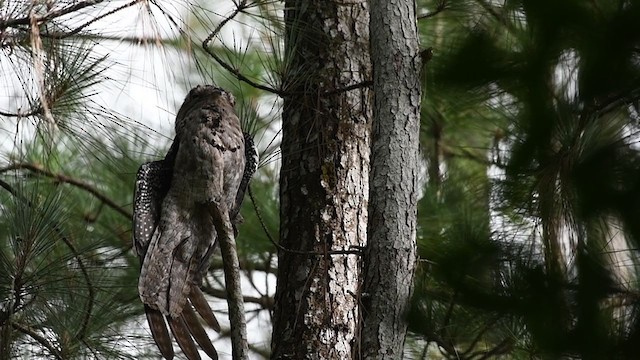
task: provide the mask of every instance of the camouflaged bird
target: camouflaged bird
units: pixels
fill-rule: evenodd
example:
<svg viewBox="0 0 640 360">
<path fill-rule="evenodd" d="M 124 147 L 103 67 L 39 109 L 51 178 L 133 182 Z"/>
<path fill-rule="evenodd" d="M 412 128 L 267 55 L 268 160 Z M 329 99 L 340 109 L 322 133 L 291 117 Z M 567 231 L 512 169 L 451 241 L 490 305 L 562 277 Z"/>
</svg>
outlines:
<svg viewBox="0 0 640 360">
<path fill-rule="evenodd" d="M 220 327 L 199 286 L 208 269 L 210 257 L 216 245 L 216 231 L 207 207 L 213 203 L 225 203 L 234 226 L 239 220 L 238 213 L 249 181 L 257 166 L 257 153 L 251 135 L 242 132 L 239 120 L 234 111 L 235 99 L 230 93 L 213 86 L 198 86 L 190 91 L 177 114 L 175 128 L 177 136 L 164 159 L 143 164 L 137 174 L 134 197 L 133 234 L 135 249 L 141 261 L 141 269 L 138 288 L 153 337 L 164 358 L 172 360 L 174 353 L 167 325 L 185 355 L 191 360 L 200 358 L 195 341 L 208 356 L 217 360 L 217 353 L 196 313 L 212 328 L 219 332 Z"/>
</svg>

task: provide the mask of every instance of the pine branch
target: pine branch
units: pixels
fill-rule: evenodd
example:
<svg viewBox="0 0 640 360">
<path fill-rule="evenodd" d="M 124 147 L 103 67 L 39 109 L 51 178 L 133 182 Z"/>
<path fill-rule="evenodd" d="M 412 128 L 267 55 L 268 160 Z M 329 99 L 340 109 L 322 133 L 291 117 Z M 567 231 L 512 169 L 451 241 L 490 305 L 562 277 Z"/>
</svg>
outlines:
<svg viewBox="0 0 640 360">
<path fill-rule="evenodd" d="M 274 298 L 269 296 L 254 297 L 252 296 L 243 296 L 243 301 L 246 303 L 251 303 L 259 305 L 261 308 L 269 310 L 273 308 L 274 304 Z M 200 288 L 204 291 L 203 292 L 211 296 L 221 299 L 228 299 L 228 293 L 224 290 L 215 288 L 209 285 L 204 285 Z"/>
<path fill-rule="evenodd" d="M 336 89 L 324 92 L 322 95 L 326 96 L 331 95 L 339 94 L 350 91 L 362 88 L 370 88 L 374 85 L 372 80 L 367 80 L 358 83 L 343 87 L 343 88 Z"/>
<path fill-rule="evenodd" d="M 466 355 L 471 353 L 470 357 L 474 356 L 475 352 L 471 352 L 476 346 L 483 338 L 483 337 L 487 331 L 491 330 L 494 325 L 502 318 L 502 315 L 498 315 L 489 321 L 482 325 L 482 326 L 475 336 L 469 344 L 467 350 L 462 353 Z"/>
<path fill-rule="evenodd" d="M 86 332 L 92 315 L 95 298 L 95 289 L 83 260 L 73 243 L 63 234 L 62 230 L 57 222 L 54 222 L 51 226 L 52 230 L 58 235 L 63 242 L 70 250 L 77 262 L 86 284 L 89 298 L 88 298 L 85 312 L 81 327 L 75 335 L 76 339 L 81 340 L 85 338 Z M 0 181 L 0 186 L 6 190 L 20 201 L 24 201 L 29 208 L 34 209 L 35 207 L 31 201 L 25 198 L 20 194 L 9 184 L 1 180 Z"/>
<path fill-rule="evenodd" d="M 50 11 L 42 16 L 37 17 L 33 20 L 31 16 L 26 16 L 21 18 L 9 19 L 0 19 L 0 29 L 5 29 L 9 27 L 13 27 L 21 25 L 30 25 L 32 20 L 39 24 L 65 15 L 82 9 L 87 7 L 97 5 L 105 0 L 84 0 L 86 1 L 81 1 L 70 6 L 58 10 Z"/>
<path fill-rule="evenodd" d="M 141 2 L 143 0 L 134 0 L 117 8 L 111 10 L 104 14 L 95 17 L 81 25 L 67 32 L 44 33 L 40 33 L 40 36 L 49 38 L 58 39 L 62 39 L 67 38 L 74 35 L 78 33 L 88 26 L 104 18 L 114 14 L 124 9 L 128 8 Z"/>
<path fill-rule="evenodd" d="M 44 337 L 40 335 L 34 330 L 25 325 L 19 323 L 11 320 L 11 326 L 18 331 L 24 334 L 29 336 L 46 348 L 56 359 L 63 360 L 64 358 L 61 352 L 52 344 Z"/>
<path fill-rule="evenodd" d="M 82 258 L 73 244 L 67 237 L 63 235 L 57 224 L 54 224 L 54 229 L 68 248 L 69 248 L 78 263 L 78 267 L 79 267 L 86 284 L 88 292 L 88 298 L 84 316 L 81 327 L 76 334 L 76 339 L 81 340 L 86 337 L 86 331 L 88 328 L 92 315 L 95 298 L 95 289 Z"/>
<path fill-rule="evenodd" d="M 27 112 L 22 112 L 12 113 L 1 111 L 0 110 L 0 114 L 1 116 L 10 117 L 23 118 L 42 114 L 42 110 L 41 107 L 37 107 L 37 108 L 30 110 Z"/>
<path fill-rule="evenodd" d="M 475 356 L 478 356 L 476 360 L 484 360 L 494 358 L 500 355 L 506 354 L 512 350 L 513 346 L 513 342 L 511 338 L 506 338 L 499 343 L 491 349 L 487 351 L 480 351 L 476 353 L 470 355 L 470 359 Z"/>
<path fill-rule="evenodd" d="M 73 39 L 88 40 L 96 42 L 105 41 L 113 41 L 119 43 L 127 43 L 137 45 L 143 44 L 144 45 L 160 47 L 164 45 L 172 45 L 182 40 L 179 38 L 162 38 L 147 36 L 125 36 L 90 33 L 84 33 L 72 34 L 64 32 L 52 33 L 48 35 L 41 34 L 42 37 L 54 38 L 63 38 L 72 37 Z"/>
<path fill-rule="evenodd" d="M 86 191 L 120 214 L 128 219 L 132 219 L 132 214 L 93 186 L 87 183 L 63 174 L 57 174 L 47 170 L 38 165 L 30 163 L 15 163 L 0 169 L 0 173 L 4 173 L 10 171 L 24 169 L 40 175 L 54 179 L 60 182 L 72 185 Z"/>
<path fill-rule="evenodd" d="M 269 92 L 282 97 L 286 94 L 281 90 L 276 89 L 269 86 L 257 83 L 248 78 L 237 69 L 224 61 L 209 48 L 209 45 L 215 36 L 216 37 L 225 25 L 248 7 L 246 0 L 244 0 L 237 4 L 236 8 L 233 13 L 223 20 L 209 35 L 202 43 L 202 48 L 217 62 L 225 69 L 235 76 L 239 80 L 255 88 Z"/>
<path fill-rule="evenodd" d="M 275 274 L 277 270 L 273 268 L 267 264 L 263 263 L 251 262 L 253 261 L 243 259 L 239 259 L 240 269 L 246 271 L 257 271 L 264 272 L 270 274 Z M 209 269 L 210 270 L 216 270 L 223 269 L 223 265 L 221 261 L 214 259 Z"/>
<path fill-rule="evenodd" d="M 248 347 L 250 351 L 261 356 L 265 359 L 269 359 L 271 354 L 269 349 L 262 348 L 252 344 L 248 344 Z M 219 333 L 220 337 L 230 337 L 230 331 L 228 330 L 224 330 Z"/>
</svg>

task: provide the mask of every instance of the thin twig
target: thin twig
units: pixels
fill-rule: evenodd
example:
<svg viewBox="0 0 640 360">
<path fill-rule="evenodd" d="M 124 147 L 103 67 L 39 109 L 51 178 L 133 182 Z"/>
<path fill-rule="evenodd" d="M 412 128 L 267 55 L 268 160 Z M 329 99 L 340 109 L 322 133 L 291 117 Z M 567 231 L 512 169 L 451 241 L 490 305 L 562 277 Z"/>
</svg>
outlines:
<svg viewBox="0 0 640 360">
<path fill-rule="evenodd" d="M 92 314 L 95 296 L 95 291 L 87 270 L 76 248 L 67 237 L 63 235 L 60 229 L 54 223 L 54 230 L 56 231 L 63 241 L 71 251 L 75 257 L 88 289 L 88 298 L 84 317 L 80 328 L 76 334 L 76 339 L 82 340 L 86 337 L 86 333 Z"/>
<path fill-rule="evenodd" d="M 233 67 L 220 58 L 217 54 L 209 48 L 211 42 L 218 34 L 224 26 L 247 7 L 247 1 L 243 0 L 237 6 L 233 13 L 224 19 L 207 37 L 202 44 L 203 49 L 217 62 L 225 69 L 235 76 L 239 80 L 244 82 L 255 88 L 263 90 L 277 95 L 282 97 L 286 94 L 281 90 L 276 89 L 266 85 L 260 84 L 248 78 L 237 69 Z"/>
<path fill-rule="evenodd" d="M 22 113 L 20 112 L 16 113 L 12 113 L 1 111 L 0 110 L 0 115 L 3 116 L 8 117 L 12 117 L 23 118 L 41 114 L 42 112 L 42 108 L 40 107 L 36 107 L 38 108 Z"/>
<path fill-rule="evenodd" d="M 599 103 L 593 106 L 589 109 L 597 114 L 597 115 L 602 116 L 623 106 L 631 104 L 636 101 L 640 100 L 640 90 L 633 90 L 628 93 L 624 93 L 614 96 Z"/>
<path fill-rule="evenodd" d="M 248 346 L 249 350 L 257 354 L 262 356 L 262 358 L 267 359 L 269 358 L 271 353 L 268 349 L 264 349 L 252 344 L 248 344 Z M 230 337 L 230 330 L 226 329 L 223 329 L 218 335 L 222 338 Z"/>
<path fill-rule="evenodd" d="M 450 341 L 446 341 L 436 332 L 432 328 L 427 329 L 425 334 L 427 339 L 435 343 L 440 350 L 441 353 L 445 353 L 453 355 L 457 360 L 461 358 L 457 356 L 458 352 L 454 345 Z"/>
<path fill-rule="evenodd" d="M 358 83 L 343 87 L 343 88 L 336 89 L 325 92 L 321 94 L 325 96 L 329 95 L 333 95 L 342 93 L 361 88 L 373 87 L 373 81 L 369 80 L 367 80 Z"/>
<path fill-rule="evenodd" d="M 276 269 L 271 268 L 268 264 L 258 263 L 251 262 L 244 259 L 240 259 L 240 269 L 244 271 L 248 271 L 253 270 L 268 273 L 275 274 Z M 211 270 L 219 270 L 223 269 L 223 265 L 221 261 L 214 257 L 209 268 Z"/>
<path fill-rule="evenodd" d="M 483 353 L 479 356 L 477 360 L 483 360 L 493 358 L 497 355 L 505 354 L 511 350 L 513 343 L 510 338 L 506 338 L 490 350 Z M 476 354 L 471 354 L 474 355 Z"/>
<path fill-rule="evenodd" d="M 261 226 L 266 235 L 269 240 L 278 250 L 289 253 L 303 255 L 313 255 L 317 256 L 332 255 L 362 255 L 362 247 L 352 245 L 350 250 L 335 250 L 319 252 L 313 251 L 309 251 L 297 250 L 286 248 L 281 245 L 274 240 L 266 226 L 266 224 L 258 207 L 252 189 L 251 184 L 248 187 L 248 192 L 254 208 L 256 215 Z"/>
<path fill-rule="evenodd" d="M 442 329 L 446 334 L 447 340 L 451 339 L 452 335 L 449 330 L 449 326 L 455 305 L 456 305 L 455 300 L 457 297 L 457 291 L 455 291 L 451 298 L 449 305 L 445 314 Z M 456 348 L 456 352 L 457 354 L 457 350 Z"/>
<path fill-rule="evenodd" d="M 472 351 L 480 340 L 481 340 L 483 335 L 489 330 L 490 330 L 492 326 L 500 320 L 501 316 L 496 316 L 495 319 L 486 322 L 477 333 L 469 344 L 467 350 L 462 353 L 462 354 L 466 355 L 468 354 L 472 354 Z"/>
<path fill-rule="evenodd" d="M 49 38 L 58 39 L 63 39 L 75 35 L 88 26 L 106 17 L 114 14 L 122 10 L 132 6 L 144 0 L 134 0 L 117 8 L 111 10 L 88 21 L 72 30 L 64 32 L 58 32 L 46 34 L 41 33 L 40 36 Z"/>
<path fill-rule="evenodd" d="M 50 33 L 40 32 L 40 36 L 44 38 L 65 38 L 73 36 L 74 39 L 89 40 L 97 42 L 102 41 L 115 41 L 119 43 L 142 44 L 153 46 L 171 45 L 181 40 L 179 37 L 173 38 L 164 38 L 141 36 L 123 36 L 92 33 L 81 33 L 71 34 L 71 32 L 65 32 L 59 31 Z M 8 116 L 15 116 L 21 114 L 13 114 L 9 113 Z M 25 29 L 19 28 L 20 31 L 25 31 Z"/>
<path fill-rule="evenodd" d="M 132 219 L 132 214 L 119 205 L 113 200 L 108 197 L 93 186 L 80 180 L 61 174 L 57 174 L 49 171 L 38 165 L 29 163 L 15 163 L 0 169 L 0 173 L 4 173 L 9 171 L 16 170 L 25 169 L 37 174 L 52 178 L 60 182 L 69 184 L 84 190 L 86 191 L 128 219 Z"/>
<path fill-rule="evenodd" d="M 87 7 L 97 5 L 105 0 L 84 0 L 86 1 L 81 1 L 65 8 L 58 10 L 54 11 L 50 11 L 44 15 L 37 17 L 34 19 L 37 23 L 41 23 L 79 10 Z M 0 19 L 0 29 L 4 29 L 8 27 L 13 27 L 19 25 L 29 25 L 32 19 L 29 15 L 25 17 L 12 19 Z"/>
<path fill-rule="evenodd" d="M 273 297 L 265 296 L 258 297 L 248 296 L 243 296 L 244 303 L 251 303 L 259 305 L 264 309 L 272 309 L 275 302 Z M 228 299 L 228 296 L 225 290 L 219 289 L 214 287 L 210 285 L 205 285 L 200 288 L 204 291 L 203 292 L 211 296 L 221 299 Z"/>
<path fill-rule="evenodd" d="M 229 218 L 229 213 L 224 202 L 220 201 L 221 202 L 209 204 L 209 212 L 213 220 L 216 229 L 223 261 L 225 280 L 225 284 L 231 329 L 232 354 L 233 360 L 241 360 L 248 359 L 248 346 L 244 308 L 244 300 L 241 287 L 240 270 L 239 263 L 233 231 L 233 227 Z"/>
<path fill-rule="evenodd" d="M 57 359 L 63 360 L 63 357 L 60 351 L 44 337 L 40 335 L 25 325 L 12 321 L 11 322 L 11 326 L 18 331 L 24 334 L 29 336 L 35 340 L 43 346 Z"/>
</svg>

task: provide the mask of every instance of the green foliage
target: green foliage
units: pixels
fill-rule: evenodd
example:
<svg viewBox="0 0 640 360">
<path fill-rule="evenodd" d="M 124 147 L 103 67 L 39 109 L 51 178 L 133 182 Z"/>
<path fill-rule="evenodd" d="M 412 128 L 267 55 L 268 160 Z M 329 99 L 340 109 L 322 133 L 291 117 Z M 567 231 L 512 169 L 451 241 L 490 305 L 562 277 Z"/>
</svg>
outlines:
<svg viewBox="0 0 640 360">
<path fill-rule="evenodd" d="M 423 44 L 434 47 L 434 58 L 427 66 L 427 100 L 423 115 L 423 146 L 429 174 L 420 204 L 420 248 L 423 259 L 417 282 L 410 329 L 438 347 L 443 356 L 464 359 L 503 357 L 528 357 L 633 358 L 638 355 L 633 346 L 640 326 L 636 317 L 638 225 L 636 219 L 639 208 L 637 126 L 640 73 L 636 55 L 640 37 L 636 24 L 640 3 L 633 1 L 507 1 L 502 5 L 482 0 L 470 1 L 445 1 L 444 11 L 422 21 Z M 439 3 L 423 2 L 432 9 Z M 447 149 L 473 149 L 464 152 Z"/>
<path fill-rule="evenodd" d="M 121 256 L 110 258 L 115 249 L 121 248 L 119 238 L 113 234 L 107 236 L 91 229 L 103 224 L 103 218 L 82 221 L 90 202 L 86 193 L 65 188 L 46 180 L 13 178 L 12 184 L 4 183 L 11 192 L 2 193 L 3 210 L 0 219 L 0 235 L 4 239 L 0 251 L 0 298 L 1 302 L 0 323 L 3 334 L 3 353 L 29 357 L 39 354 L 46 357 L 63 358 L 98 357 L 99 353 L 109 357 L 129 357 L 126 350 L 115 345 L 121 340 L 119 333 L 131 316 L 140 312 L 130 301 L 135 298 L 135 288 L 123 288 L 121 284 L 130 276 L 118 263 L 124 260 Z M 121 289 L 114 293 L 113 288 Z"/>
</svg>

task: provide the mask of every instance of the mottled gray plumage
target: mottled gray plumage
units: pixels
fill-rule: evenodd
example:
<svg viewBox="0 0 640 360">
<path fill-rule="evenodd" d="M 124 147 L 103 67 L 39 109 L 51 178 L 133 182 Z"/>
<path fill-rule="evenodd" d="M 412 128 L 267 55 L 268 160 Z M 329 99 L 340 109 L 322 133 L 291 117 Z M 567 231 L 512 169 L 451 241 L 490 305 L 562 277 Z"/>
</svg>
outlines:
<svg viewBox="0 0 640 360">
<path fill-rule="evenodd" d="M 207 208 L 210 203 L 224 202 L 229 210 L 231 219 L 235 223 L 245 190 L 257 164 L 257 154 L 250 135 L 242 133 L 239 120 L 234 111 L 235 100 L 231 94 L 215 86 L 198 86 L 190 91 L 176 116 L 176 137 L 165 159 L 143 164 L 138 171 L 135 187 L 133 229 L 135 249 L 142 262 L 138 288 L 153 336 L 163 356 L 170 360 L 174 355 L 167 324 L 180 347 L 189 359 L 200 359 L 194 340 L 211 358 L 217 358 L 216 352 L 198 318 L 196 311 L 206 324 L 219 331 L 220 327 L 198 285 L 208 269 L 210 256 L 216 244 L 216 232 Z"/>
</svg>

